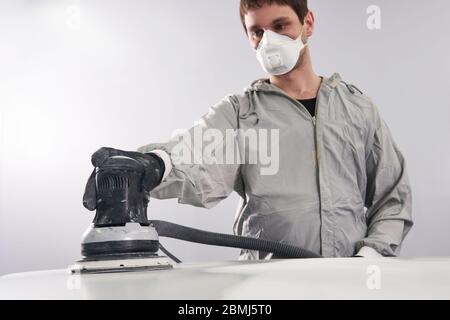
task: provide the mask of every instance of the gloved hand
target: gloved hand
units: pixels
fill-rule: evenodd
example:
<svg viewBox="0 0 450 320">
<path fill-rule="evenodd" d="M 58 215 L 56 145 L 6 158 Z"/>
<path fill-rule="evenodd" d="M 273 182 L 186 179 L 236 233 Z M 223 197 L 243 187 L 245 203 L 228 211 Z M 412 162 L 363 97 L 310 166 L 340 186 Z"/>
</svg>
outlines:
<svg viewBox="0 0 450 320">
<path fill-rule="evenodd" d="M 136 152 L 130 152 L 109 148 L 101 148 L 92 155 L 91 161 L 94 167 L 96 168 L 90 176 L 87 183 L 83 199 L 83 204 L 88 210 L 93 211 L 96 209 L 97 196 L 96 191 L 96 182 L 95 177 L 97 168 L 101 168 L 105 161 L 111 157 L 118 156 L 122 156 L 132 158 L 141 164 L 144 168 L 142 184 L 144 189 L 149 192 L 159 185 L 164 175 L 165 169 L 164 161 L 156 155 L 151 153 L 147 154 Z"/>
</svg>

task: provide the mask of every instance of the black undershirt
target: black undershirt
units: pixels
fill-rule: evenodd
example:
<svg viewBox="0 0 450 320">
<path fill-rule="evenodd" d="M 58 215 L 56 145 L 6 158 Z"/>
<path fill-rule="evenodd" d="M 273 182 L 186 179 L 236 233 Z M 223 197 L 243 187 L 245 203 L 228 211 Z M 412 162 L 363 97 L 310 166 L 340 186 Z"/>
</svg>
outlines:
<svg viewBox="0 0 450 320">
<path fill-rule="evenodd" d="M 315 117 L 316 113 L 316 106 L 317 98 L 314 98 L 312 99 L 298 100 L 302 105 L 306 107 L 307 111 L 308 110 L 312 117 Z"/>
</svg>

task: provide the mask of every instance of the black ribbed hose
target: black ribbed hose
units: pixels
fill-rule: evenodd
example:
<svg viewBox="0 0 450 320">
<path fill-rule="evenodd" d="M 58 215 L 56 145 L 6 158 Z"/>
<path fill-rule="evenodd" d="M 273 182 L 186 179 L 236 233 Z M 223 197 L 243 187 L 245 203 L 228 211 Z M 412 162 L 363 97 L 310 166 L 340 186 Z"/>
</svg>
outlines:
<svg viewBox="0 0 450 320">
<path fill-rule="evenodd" d="M 272 253 L 278 258 L 282 259 L 301 258 L 320 258 L 321 256 L 317 254 L 299 247 L 268 240 L 250 238 L 246 237 L 224 234 L 209 232 L 179 225 L 164 221 L 153 220 L 149 222 L 156 230 L 159 236 L 164 237 L 177 239 L 195 243 L 217 246 L 237 248 L 250 250 L 254 250 Z"/>
</svg>

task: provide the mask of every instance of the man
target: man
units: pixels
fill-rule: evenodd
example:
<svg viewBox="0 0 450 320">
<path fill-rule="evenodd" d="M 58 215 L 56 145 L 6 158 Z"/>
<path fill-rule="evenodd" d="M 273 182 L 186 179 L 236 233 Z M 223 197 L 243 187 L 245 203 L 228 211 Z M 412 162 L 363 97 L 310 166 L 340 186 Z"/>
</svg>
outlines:
<svg viewBox="0 0 450 320">
<path fill-rule="evenodd" d="M 103 148 L 93 155 L 93 164 L 98 167 L 107 158 L 114 155 L 126 155 L 140 160 L 147 168 L 144 186 L 151 196 L 159 199 L 178 198 L 179 202 L 205 208 L 211 208 L 235 191 L 242 197 L 233 231 L 239 235 L 289 243 L 329 257 L 363 256 L 367 257 L 398 256 L 403 240 L 413 225 L 411 214 L 411 194 L 404 158 L 393 140 L 389 130 L 372 101 L 355 86 L 343 82 L 337 73 L 329 78 L 319 77 L 314 71 L 307 41 L 314 33 L 315 22 L 313 13 L 307 9 L 307 0 L 241 0 L 240 11 L 242 22 L 251 46 L 256 52 L 256 57 L 270 77 L 255 82 L 243 93 L 227 97 L 215 105 L 189 133 L 195 135 L 196 130 L 216 129 L 225 135 L 227 131 L 270 129 L 279 130 L 279 168 L 275 174 L 261 174 L 262 164 L 235 163 L 220 164 L 196 162 L 192 163 L 177 163 L 180 141 L 176 137 L 166 144 L 153 144 L 140 148 L 138 153 Z M 243 250 L 240 259 L 271 259 L 272 254 Z M 91 191 L 96 186 L 89 180 L 84 204 L 91 210 L 96 209 Z M 248 155 L 250 148 L 240 140 L 241 153 Z M 229 140 L 215 147 L 215 152 L 223 151 Z M 186 150 L 194 154 L 197 147 L 190 145 Z"/>
</svg>

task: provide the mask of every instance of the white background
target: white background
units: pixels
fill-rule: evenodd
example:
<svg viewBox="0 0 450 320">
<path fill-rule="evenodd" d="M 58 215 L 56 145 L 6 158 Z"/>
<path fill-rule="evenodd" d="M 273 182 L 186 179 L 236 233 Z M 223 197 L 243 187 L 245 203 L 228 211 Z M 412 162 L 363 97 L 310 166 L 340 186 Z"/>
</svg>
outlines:
<svg viewBox="0 0 450 320">
<path fill-rule="evenodd" d="M 148 143 L 166 141 L 175 129 L 191 127 L 210 107 L 226 95 L 239 92 L 254 80 L 264 76 L 244 35 L 238 12 L 239 1 L 181 0 L 152 1 L 86 0 L 49 1 L 0 0 L 0 274 L 41 269 L 64 268 L 80 257 L 80 237 L 94 216 L 82 207 L 81 200 L 86 180 L 91 171 L 90 155 L 103 145 L 132 150 Z M 316 71 L 324 77 L 338 71 L 346 81 L 356 85 L 375 100 L 407 160 L 413 191 L 415 226 L 405 242 L 403 252 L 404 256 L 433 256 L 450 254 L 450 196 L 449 141 L 450 137 L 449 58 L 450 2 L 443 0 L 424 1 L 390 0 L 313 0 L 310 7 L 316 14 L 317 28 L 310 44 Z M 149 218 L 167 220 L 214 231 L 231 233 L 238 197 L 234 195 L 210 211 L 177 204 L 176 200 L 152 201 L 149 208 Z M 231 260 L 237 258 L 238 250 L 209 247 L 165 240 L 164 244 L 184 261 Z M 381 30 L 371 31 L 366 27 L 367 7 L 374 4 L 381 8 L 382 20 Z"/>
</svg>

